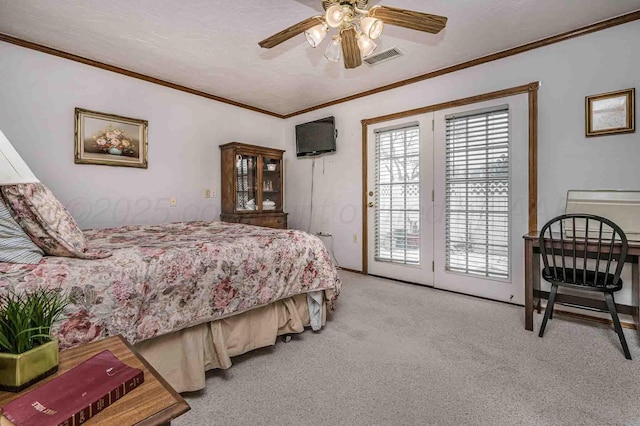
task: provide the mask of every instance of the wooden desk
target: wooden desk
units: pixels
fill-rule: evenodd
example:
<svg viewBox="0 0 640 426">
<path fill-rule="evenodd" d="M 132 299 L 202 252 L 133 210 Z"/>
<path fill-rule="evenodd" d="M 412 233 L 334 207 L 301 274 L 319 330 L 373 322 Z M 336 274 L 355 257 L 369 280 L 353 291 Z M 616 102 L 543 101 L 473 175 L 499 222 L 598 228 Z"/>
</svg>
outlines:
<svg viewBox="0 0 640 426">
<path fill-rule="evenodd" d="M 541 298 L 548 298 L 548 293 L 540 290 L 540 254 L 539 233 L 530 233 L 523 236 L 524 240 L 525 272 L 525 329 L 533 332 L 533 312 L 536 308 L 540 313 L 541 305 Z M 639 335 L 640 333 L 638 308 L 639 304 L 639 279 L 638 262 L 640 255 L 640 242 L 630 241 L 628 247 L 628 251 L 625 263 L 632 263 L 632 306 L 616 304 L 616 308 L 619 313 L 632 315 Z M 563 303 L 573 303 L 587 306 L 607 311 L 605 301 L 557 293 L 556 302 Z M 597 253 L 596 244 L 587 246 L 587 253 Z"/>
<path fill-rule="evenodd" d="M 21 394 L 29 391 L 56 377 L 103 350 L 109 350 L 124 363 L 132 367 L 139 368 L 144 371 L 144 383 L 87 421 L 85 425 L 111 425 L 115 426 L 134 425 L 142 425 L 146 426 L 166 424 L 191 408 L 188 404 L 157 372 L 154 368 L 131 347 L 125 339 L 120 336 L 112 336 L 102 340 L 59 352 L 59 369 L 57 373 L 34 384 L 20 393 L 0 392 L 0 406 L 4 405 Z"/>
</svg>

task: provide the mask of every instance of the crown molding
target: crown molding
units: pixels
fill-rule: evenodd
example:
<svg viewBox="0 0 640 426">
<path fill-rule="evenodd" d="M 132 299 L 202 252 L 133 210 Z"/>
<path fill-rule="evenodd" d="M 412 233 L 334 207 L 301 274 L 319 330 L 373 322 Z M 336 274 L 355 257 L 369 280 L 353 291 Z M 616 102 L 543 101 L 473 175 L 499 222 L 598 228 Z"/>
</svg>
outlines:
<svg viewBox="0 0 640 426">
<path fill-rule="evenodd" d="M 284 115 L 284 118 L 288 118 L 323 108 L 365 97 L 422 81 L 482 64 L 526 52 L 535 49 L 613 27 L 640 19 L 640 9 L 633 12 L 576 29 L 572 30 L 553 36 L 481 57 L 455 65 L 407 79 L 331 101 Z"/>
<path fill-rule="evenodd" d="M 277 113 L 232 100 L 201 91 L 177 84 L 143 74 L 73 54 L 29 41 L 14 37 L 6 34 L 0 33 L 0 40 L 9 43 L 48 54 L 84 64 L 123 75 L 180 91 L 249 110 L 279 118 L 285 118 L 282 114 Z"/>
<path fill-rule="evenodd" d="M 633 12 L 582 27 L 536 41 L 438 70 L 358 93 L 286 114 L 282 114 L 256 107 L 212 94 L 111 65 L 5 34 L 0 33 L 0 40 L 9 43 L 88 65 L 166 87 L 212 100 L 278 118 L 285 119 L 338 104 L 343 103 L 415 83 L 489 62 L 501 59 L 542 47 L 613 27 L 640 19 L 640 9 Z"/>
</svg>

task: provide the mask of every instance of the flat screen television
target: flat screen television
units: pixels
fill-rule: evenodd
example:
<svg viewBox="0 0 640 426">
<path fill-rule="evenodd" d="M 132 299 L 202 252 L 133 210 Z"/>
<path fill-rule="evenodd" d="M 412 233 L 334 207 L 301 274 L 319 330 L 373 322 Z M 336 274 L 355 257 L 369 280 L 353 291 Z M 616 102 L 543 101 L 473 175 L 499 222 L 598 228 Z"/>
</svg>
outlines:
<svg viewBox="0 0 640 426">
<path fill-rule="evenodd" d="M 336 138 L 335 121 L 333 116 L 302 124 L 296 126 L 296 153 L 298 157 L 313 156 L 336 151 Z"/>
</svg>

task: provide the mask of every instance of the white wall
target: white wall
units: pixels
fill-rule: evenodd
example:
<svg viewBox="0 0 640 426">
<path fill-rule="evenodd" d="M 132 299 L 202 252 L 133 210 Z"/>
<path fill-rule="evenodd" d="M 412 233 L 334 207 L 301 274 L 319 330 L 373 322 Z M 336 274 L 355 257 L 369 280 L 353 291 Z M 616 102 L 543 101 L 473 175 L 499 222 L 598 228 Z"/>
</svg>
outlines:
<svg viewBox="0 0 640 426">
<path fill-rule="evenodd" d="M 640 189 L 640 133 L 590 138 L 584 136 L 584 96 L 633 87 L 640 89 L 640 21 L 627 24 L 414 84 L 288 119 L 285 131 L 288 160 L 287 165 L 286 203 L 290 216 L 289 226 L 307 230 L 309 221 L 311 159 L 295 160 L 295 125 L 330 115 L 335 115 L 338 130 L 337 153 L 324 157 L 325 169 L 316 166 L 314 196 L 314 216 L 309 230 L 329 232 L 334 235 L 336 256 L 341 266 L 361 270 L 361 256 L 361 120 L 521 85 L 535 81 L 543 82 L 539 92 L 539 211 L 538 220 L 540 224 L 563 211 L 567 189 Z M 401 59 L 379 66 L 402 66 Z M 514 194 L 525 202 L 528 194 Z M 357 235 L 357 243 L 353 243 L 353 234 Z M 316 161 L 322 167 L 322 158 Z"/>
<path fill-rule="evenodd" d="M 117 226 L 123 224 L 192 220 L 220 220 L 220 144 L 236 141 L 279 148 L 283 146 L 284 120 L 253 112 L 13 45 L 0 42 L 0 128 L 39 179 L 46 184 L 67 207 L 83 228 Z M 74 107 L 148 120 L 149 169 L 74 164 Z M 215 190 L 217 198 L 204 199 L 205 188 Z M 177 207 L 169 207 L 169 197 L 177 198 Z"/>
<path fill-rule="evenodd" d="M 291 227 L 333 233 L 335 241 L 334 251 L 342 267 L 361 269 L 361 120 L 515 86 L 540 80 L 539 103 L 539 223 L 562 211 L 567 189 L 638 189 L 640 185 L 640 146 L 639 133 L 593 138 L 584 138 L 584 96 L 632 87 L 640 87 L 639 22 L 634 22 L 379 94 L 282 120 L 201 98 L 6 43 L 0 43 L 0 127 L 33 170 L 73 212 L 82 227 L 115 226 L 126 223 L 158 223 L 166 220 L 217 219 L 219 214 L 220 159 L 218 145 L 232 140 L 286 149 L 286 206 Z M 149 169 L 73 164 L 74 108 L 78 107 L 149 120 Z M 309 222 L 312 159 L 296 159 L 294 125 L 334 114 L 339 132 L 337 153 L 316 159 L 313 221 Z M 217 199 L 203 199 L 204 188 L 212 188 L 219 194 Z M 169 197 L 177 197 L 178 207 L 168 209 Z M 400 60 L 379 66 L 401 66 Z"/>
</svg>

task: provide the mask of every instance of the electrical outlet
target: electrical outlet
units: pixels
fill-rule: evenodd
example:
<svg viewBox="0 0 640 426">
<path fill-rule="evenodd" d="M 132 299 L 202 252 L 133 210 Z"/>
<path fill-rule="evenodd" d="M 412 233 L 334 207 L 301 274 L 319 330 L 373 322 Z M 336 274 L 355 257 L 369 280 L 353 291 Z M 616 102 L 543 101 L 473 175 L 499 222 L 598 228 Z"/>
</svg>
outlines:
<svg viewBox="0 0 640 426">
<path fill-rule="evenodd" d="M 358 243 L 358 236 L 355 232 L 352 237 L 353 241 L 353 243 Z"/>
<path fill-rule="evenodd" d="M 217 196 L 216 190 L 214 189 L 212 190 L 211 191 L 211 198 L 216 198 Z"/>
<path fill-rule="evenodd" d="M 205 189 L 204 193 L 204 197 L 207 198 L 211 198 L 211 190 L 209 189 Z"/>
<path fill-rule="evenodd" d="M 173 207 L 177 206 L 177 202 L 176 198 L 170 198 L 170 206 Z"/>
</svg>

